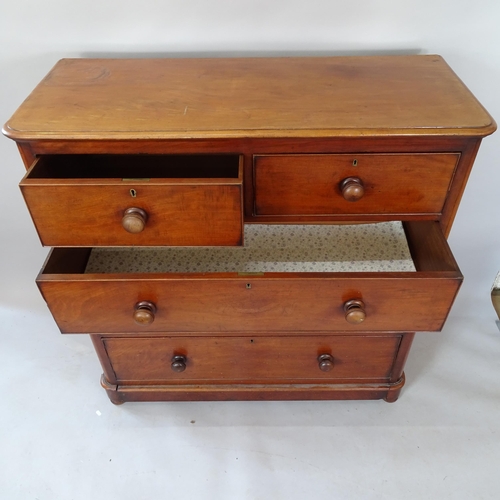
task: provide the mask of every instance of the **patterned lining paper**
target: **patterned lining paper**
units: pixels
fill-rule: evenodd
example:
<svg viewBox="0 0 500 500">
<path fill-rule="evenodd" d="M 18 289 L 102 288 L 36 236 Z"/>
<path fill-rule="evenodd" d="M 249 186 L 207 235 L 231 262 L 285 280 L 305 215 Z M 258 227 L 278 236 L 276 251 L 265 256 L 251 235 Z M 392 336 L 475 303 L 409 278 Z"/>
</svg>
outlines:
<svg viewBox="0 0 500 500">
<path fill-rule="evenodd" d="M 374 224 L 346 225 L 245 225 L 245 247 L 158 247 L 96 248 L 92 250 L 85 273 L 169 273 L 240 272 L 332 272 L 415 271 L 401 222 L 385 222 Z"/>
</svg>

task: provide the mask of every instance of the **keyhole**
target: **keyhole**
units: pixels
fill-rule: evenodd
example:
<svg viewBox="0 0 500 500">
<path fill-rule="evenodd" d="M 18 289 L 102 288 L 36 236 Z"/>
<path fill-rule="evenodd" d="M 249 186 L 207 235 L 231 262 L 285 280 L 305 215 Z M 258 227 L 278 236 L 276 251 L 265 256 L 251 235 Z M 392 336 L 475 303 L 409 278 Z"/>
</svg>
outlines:
<svg viewBox="0 0 500 500">
<path fill-rule="evenodd" d="M 130 189 L 130 193 L 131 197 L 135 198 L 137 195 L 137 193 L 135 189 Z"/>
<path fill-rule="evenodd" d="M 251 289 L 251 284 L 249 283 L 246 284 L 246 289 Z"/>
<path fill-rule="evenodd" d="M 355 158 L 353 161 L 353 166 L 357 166 L 358 162 L 357 158 L 356 160 Z"/>
</svg>

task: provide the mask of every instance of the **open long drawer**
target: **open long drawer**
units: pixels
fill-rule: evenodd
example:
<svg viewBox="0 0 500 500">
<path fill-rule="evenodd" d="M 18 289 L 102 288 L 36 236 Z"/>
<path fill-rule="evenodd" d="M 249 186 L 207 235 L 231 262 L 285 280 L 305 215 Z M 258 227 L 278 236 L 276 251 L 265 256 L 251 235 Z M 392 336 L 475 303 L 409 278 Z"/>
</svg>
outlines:
<svg viewBox="0 0 500 500">
<path fill-rule="evenodd" d="M 403 222 L 402 235 L 406 241 L 411 267 L 407 268 L 404 261 L 402 270 L 356 270 L 357 242 L 351 242 L 348 265 L 352 270 L 330 271 L 327 265 L 323 270 L 295 270 L 281 270 L 273 252 L 280 248 L 268 249 L 268 264 L 276 265 L 276 271 L 254 268 L 249 271 L 244 258 L 232 271 L 214 271 L 200 266 L 198 271 L 180 267 L 161 272 L 149 267 L 149 272 L 127 272 L 127 267 L 101 271 L 89 268 L 92 249 L 54 249 L 37 279 L 38 285 L 61 331 L 65 333 L 142 333 L 165 332 L 226 335 L 230 332 L 274 333 L 293 335 L 305 332 L 318 332 L 439 331 L 444 323 L 462 281 L 462 276 L 437 221 Z M 309 247 L 314 254 L 316 242 L 311 236 Z M 286 248 L 295 249 L 294 240 L 288 239 Z M 245 250 L 234 248 L 233 252 L 245 254 Z M 195 250 L 186 248 L 182 250 L 186 255 Z M 390 240 L 386 245 L 389 249 L 396 244 Z M 324 246 L 335 250 L 334 243 Z M 317 263 L 319 255 L 314 255 L 312 260 Z M 323 259 L 329 265 L 328 256 Z"/>
</svg>

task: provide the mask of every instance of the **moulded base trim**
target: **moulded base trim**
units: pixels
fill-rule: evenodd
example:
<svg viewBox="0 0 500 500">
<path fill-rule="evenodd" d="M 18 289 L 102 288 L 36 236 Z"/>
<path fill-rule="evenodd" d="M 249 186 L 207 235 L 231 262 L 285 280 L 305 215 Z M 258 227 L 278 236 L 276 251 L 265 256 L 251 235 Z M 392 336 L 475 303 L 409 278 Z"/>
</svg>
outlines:
<svg viewBox="0 0 500 500">
<path fill-rule="evenodd" d="M 404 373 L 399 380 L 393 383 L 329 384 L 281 384 L 263 385 L 259 384 L 211 385 L 138 385 L 131 386 L 117 385 L 109 383 L 103 375 L 101 379 L 101 385 L 106 391 L 112 403 L 121 404 L 125 402 L 144 401 L 253 401 L 264 400 L 268 401 L 279 400 L 356 400 L 383 399 L 388 402 L 395 402 L 398 398 L 401 390 L 405 383 Z"/>
</svg>

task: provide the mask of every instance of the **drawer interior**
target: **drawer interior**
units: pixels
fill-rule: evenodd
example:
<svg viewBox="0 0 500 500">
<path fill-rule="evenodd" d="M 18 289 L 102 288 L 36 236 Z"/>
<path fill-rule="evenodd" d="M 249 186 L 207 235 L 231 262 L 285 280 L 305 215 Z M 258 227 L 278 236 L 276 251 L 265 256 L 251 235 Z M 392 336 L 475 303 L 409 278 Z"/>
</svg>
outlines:
<svg viewBox="0 0 500 500">
<path fill-rule="evenodd" d="M 376 224 L 302 226 L 288 225 L 245 225 L 245 246 L 232 248 L 197 247 L 169 248 L 53 248 L 39 276 L 40 281 L 51 280 L 51 275 L 68 274 L 83 275 L 101 274 L 144 273 L 189 273 L 250 273 L 256 275 L 275 272 L 393 272 L 425 272 L 450 273 L 462 278 L 458 266 L 437 222 L 429 221 L 408 222 L 387 222 Z"/>
<path fill-rule="evenodd" d="M 49 155 L 40 157 L 31 169 L 26 178 L 31 179 L 134 179 L 170 178 L 175 179 L 182 178 L 195 179 L 193 178 L 239 179 L 239 155 L 222 154 L 212 155 L 104 155 L 80 155 Z"/>
<path fill-rule="evenodd" d="M 415 269 L 401 222 L 386 222 L 377 224 L 337 225 L 245 225 L 245 247 L 151 248 L 96 248 L 92 250 L 85 273 L 145 273 L 150 272 L 171 273 L 238 272 L 262 273 L 267 272 L 378 272 L 386 271 L 411 272 Z"/>
</svg>

